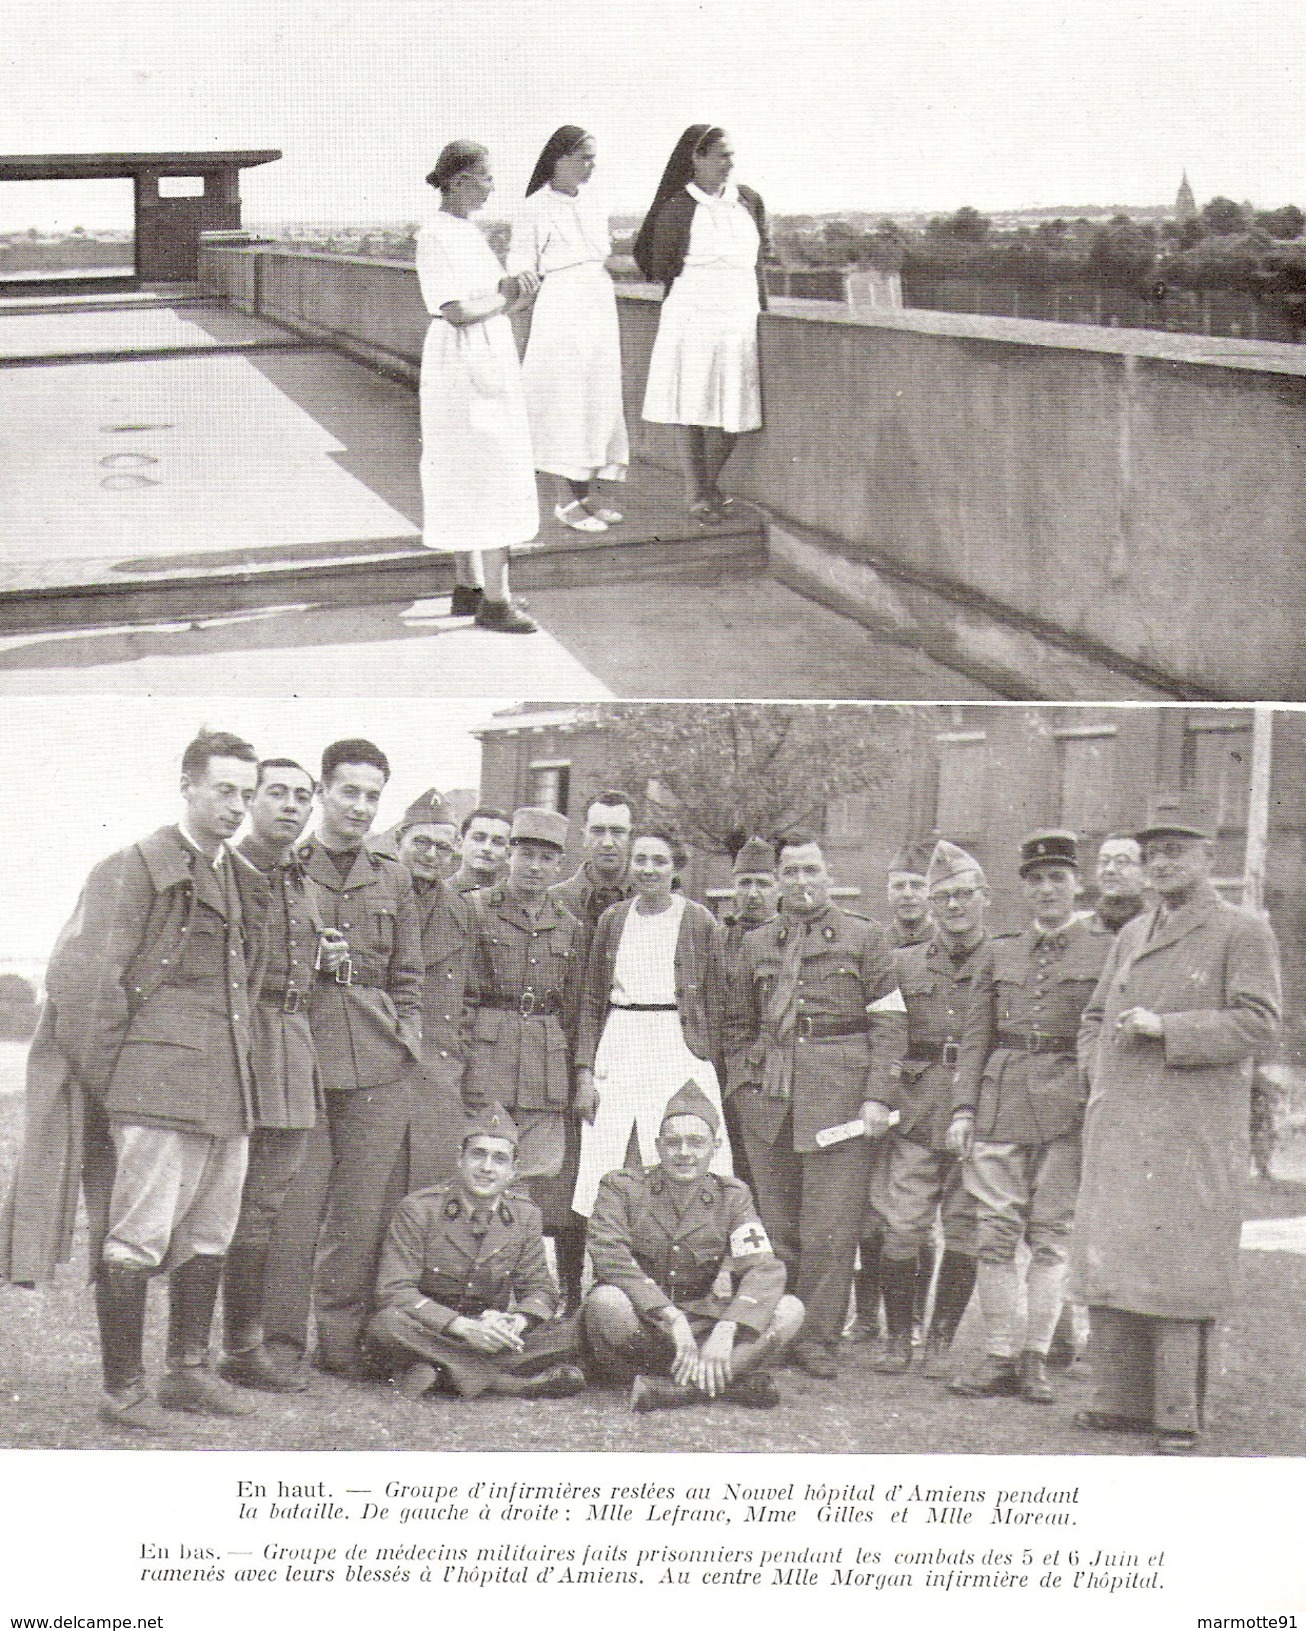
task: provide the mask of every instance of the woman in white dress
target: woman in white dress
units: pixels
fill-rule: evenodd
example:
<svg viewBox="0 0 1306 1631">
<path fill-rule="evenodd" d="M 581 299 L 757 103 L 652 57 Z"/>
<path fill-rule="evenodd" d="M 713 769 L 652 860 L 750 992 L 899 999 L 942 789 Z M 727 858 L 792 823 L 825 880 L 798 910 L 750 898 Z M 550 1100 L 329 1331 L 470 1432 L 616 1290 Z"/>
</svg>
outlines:
<svg viewBox="0 0 1306 1631">
<path fill-rule="evenodd" d="M 447 145 L 426 180 L 443 195 L 440 210 L 417 234 L 416 263 L 423 299 L 432 318 L 424 340 L 419 392 L 422 442 L 420 470 L 424 504 L 423 543 L 428 549 L 455 554 L 454 615 L 474 614 L 477 626 L 499 632 L 530 633 L 538 626 L 509 596 L 508 550 L 530 543 L 538 534 L 539 516 L 529 428 L 509 314 L 527 305 L 538 288 L 538 278 L 529 270 L 507 277 L 481 231 L 468 218 L 485 203 L 494 188 L 487 151 L 481 144 L 457 140 Z"/>
<path fill-rule="evenodd" d="M 710 911 L 673 890 L 675 872 L 684 859 L 673 836 L 655 826 L 635 826 L 631 854 L 632 897 L 607 909 L 599 919 L 590 953 L 578 1034 L 576 1109 L 582 1120 L 580 1159 L 572 1210 L 589 1218 L 601 1177 L 624 1164 L 651 1165 L 657 1160 L 655 1142 L 668 1099 L 689 1080 L 695 1081 L 720 1112 L 721 1094 L 714 1060 L 719 1056 L 725 992 L 721 929 Z M 728 1176 L 733 1170 L 728 1142 L 724 1136 L 711 1168 Z"/>
<path fill-rule="evenodd" d="M 630 449 L 623 410 L 620 341 L 615 292 L 605 264 L 612 250 L 606 211 L 581 195 L 594 171 L 597 147 L 593 137 L 576 125 L 563 125 L 545 143 L 527 188 L 527 201 L 515 223 L 506 268 L 511 273 L 532 272 L 542 281 L 532 311 L 530 335 L 523 362 L 523 378 L 536 468 L 555 477 L 555 518 L 578 531 L 599 534 L 624 517 L 591 491 L 594 481 L 625 481 Z"/>
<path fill-rule="evenodd" d="M 721 128 L 699 124 L 689 127 L 678 141 L 634 245 L 634 256 L 645 276 L 667 287 L 650 363 L 643 409 L 645 421 L 680 426 L 679 443 L 690 514 L 705 527 L 726 520 L 732 503 L 721 491 L 718 480 L 740 434 L 759 428 L 762 422 L 757 329 L 758 312 L 767 305 L 762 263 L 767 250 L 765 209 L 756 191 L 730 181 L 734 151 Z"/>
</svg>

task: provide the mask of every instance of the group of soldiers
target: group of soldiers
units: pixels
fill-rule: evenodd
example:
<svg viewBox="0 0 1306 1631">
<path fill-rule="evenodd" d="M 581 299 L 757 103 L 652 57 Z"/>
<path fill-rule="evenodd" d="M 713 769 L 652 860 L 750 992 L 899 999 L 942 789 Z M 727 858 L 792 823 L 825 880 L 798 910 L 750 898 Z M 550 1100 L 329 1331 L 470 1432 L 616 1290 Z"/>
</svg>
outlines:
<svg viewBox="0 0 1306 1631">
<path fill-rule="evenodd" d="M 888 871 L 889 928 L 838 906 L 820 839 L 802 832 L 747 840 L 733 861 L 733 898 L 717 929 L 719 988 L 700 993 L 725 1111 L 691 1078 L 668 1093 L 651 1167 L 634 1158 L 602 1179 L 588 1222 L 570 1207 L 592 1085 L 576 1056 L 589 947 L 600 918 L 628 897 L 634 801 L 613 790 L 586 806 L 581 869 L 560 879 L 569 823 L 555 810 L 478 808 L 457 824 L 434 792 L 414 801 L 391 834 L 371 836 L 390 766 L 375 744 L 354 738 L 327 747 L 318 775 L 221 732 L 203 732 L 183 755 L 181 819 L 96 866 L 52 955 L 42 1018 L 29 1058 L 26 1141 L 0 1230 L 0 1272 L 34 1285 L 69 1255 L 79 1187 L 86 1198 L 108 1422 L 127 1431 L 166 1432 L 169 1410 L 244 1416 L 254 1391 L 303 1392 L 307 1362 L 354 1379 L 390 1378 L 403 1393 L 565 1398 L 596 1382 L 626 1385 L 635 1411 L 716 1400 L 773 1408 L 780 1361 L 835 1379 L 849 1334 L 878 1342 L 873 1370 L 899 1376 L 916 1365 L 962 1397 L 1054 1402 L 1048 1367 L 1088 1336 L 1096 1399 L 1075 1418 L 1089 1431 L 1152 1433 L 1157 1450 L 1180 1454 L 1200 1442 L 1211 1330 L 1230 1296 L 1250 1063 L 1270 1051 L 1279 1019 L 1277 950 L 1267 924 L 1215 894 L 1210 815 L 1189 797 L 1160 798 L 1142 832 L 1110 836 L 1095 855 L 1096 906 L 1084 909 L 1076 835 L 1051 829 L 1024 838 L 1018 860 L 1030 927 L 993 936 L 984 868 L 948 839 L 905 845 Z M 165 1373 L 151 1391 L 142 1354 L 148 1285 L 160 1274 L 170 1289 Z M 985 1345 L 976 1367 L 953 1376 L 950 1345 L 974 1292 Z M 218 1292 L 222 1295 L 222 1354 L 210 1358 Z M 1192 1230 L 1203 1230 L 1206 1270 L 1192 1268 Z M 728 1139 L 736 1177 L 711 1171 Z"/>
</svg>

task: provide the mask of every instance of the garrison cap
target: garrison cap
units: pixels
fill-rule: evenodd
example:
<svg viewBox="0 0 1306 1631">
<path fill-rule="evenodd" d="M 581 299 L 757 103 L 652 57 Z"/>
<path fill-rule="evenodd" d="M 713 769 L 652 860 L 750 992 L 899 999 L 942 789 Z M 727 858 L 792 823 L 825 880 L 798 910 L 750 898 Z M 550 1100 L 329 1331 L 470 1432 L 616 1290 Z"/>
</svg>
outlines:
<svg viewBox="0 0 1306 1631">
<path fill-rule="evenodd" d="M 774 846 L 762 838 L 755 836 L 749 838 L 742 846 L 734 858 L 732 870 L 735 874 L 744 874 L 776 873 L 777 859 Z"/>
<path fill-rule="evenodd" d="M 1150 802 L 1147 823 L 1135 836 L 1140 843 L 1150 836 L 1173 835 L 1205 839 L 1214 839 L 1217 825 L 1213 803 L 1208 797 L 1186 793 L 1159 793 Z"/>
<path fill-rule="evenodd" d="M 565 849 L 568 832 L 568 819 L 553 809 L 529 806 L 519 808 L 514 812 L 511 824 L 510 841 L 531 840 L 552 845 L 560 850 Z"/>
<path fill-rule="evenodd" d="M 902 845 L 887 868 L 888 874 L 903 873 L 926 877 L 935 846 L 932 841 L 912 840 Z"/>
<path fill-rule="evenodd" d="M 456 825 L 455 819 L 444 803 L 437 789 L 431 788 L 420 795 L 406 809 L 399 825 L 399 832 L 403 833 L 413 826 L 422 824 L 441 825 Z"/>
<path fill-rule="evenodd" d="M 662 1123 L 676 1116 L 694 1116 L 705 1122 L 715 1135 L 720 1129 L 720 1116 L 714 1104 L 694 1080 L 690 1079 L 669 1099 L 663 1113 Z"/>
<path fill-rule="evenodd" d="M 953 877 L 966 874 L 977 874 L 983 880 L 984 874 L 979 862 L 961 847 L 945 839 L 939 839 L 930 858 L 926 875 L 928 888 L 931 890 Z"/>
<path fill-rule="evenodd" d="M 1026 836 L 1021 845 L 1019 871 L 1022 878 L 1034 867 L 1044 863 L 1058 864 L 1078 870 L 1078 858 L 1077 841 L 1074 833 L 1061 829 L 1043 829 Z"/>
<path fill-rule="evenodd" d="M 472 1137 L 481 1136 L 507 1140 L 516 1149 L 520 1142 L 519 1130 L 506 1109 L 497 1102 L 483 1108 L 464 1125 L 463 1145 Z"/>
</svg>

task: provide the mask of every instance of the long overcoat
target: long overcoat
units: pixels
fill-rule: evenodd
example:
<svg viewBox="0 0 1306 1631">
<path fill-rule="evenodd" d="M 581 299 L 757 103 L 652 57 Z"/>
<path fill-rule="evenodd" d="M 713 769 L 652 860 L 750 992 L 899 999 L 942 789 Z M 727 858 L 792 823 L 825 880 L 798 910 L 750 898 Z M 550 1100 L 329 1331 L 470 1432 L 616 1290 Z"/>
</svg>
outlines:
<svg viewBox="0 0 1306 1631">
<path fill-rule="evenodd" d="M 1261 917 L 1223 901 L 1207 884 L 1156 929 L 1157 913 L 1148 910 L 1124 926 L 1082 1018 L 1078 1056 L 1091 1084 L 1084 1131 L 1083 1177 L 1071 1250 L 1071 1296 L 1081 1302 L 1168 1318 L 1202 1320 L 1219 1317 L 1234 1294 L 1244 1185 L 1249 1166 L 1249 1102 L 1251 1061 L 1273 1049 L 1280 1018 L 1279 958 L 1273 931 Z M 1115 1035 L 1117 1016 L 1138 1005 L 1163 1019 L 1164 1039 L 1120 1044 Z"/>
</svg>

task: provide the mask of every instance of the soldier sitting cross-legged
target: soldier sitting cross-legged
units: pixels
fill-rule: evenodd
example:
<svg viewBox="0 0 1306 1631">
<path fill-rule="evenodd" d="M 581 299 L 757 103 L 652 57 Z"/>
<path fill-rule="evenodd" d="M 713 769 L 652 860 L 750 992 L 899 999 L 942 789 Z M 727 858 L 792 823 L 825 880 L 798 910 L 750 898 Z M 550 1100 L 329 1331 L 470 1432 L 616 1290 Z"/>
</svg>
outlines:
<svg viewBox="0 0 1306 1631">
<path fill-rule="evenodd" d="M 515 1177 L 519 1131 L 503 1107 L 493 1104 L 470 1123 L 460 1151 L 454 1179 L 408 1195 L 396 1209 L 382 1255 L 377 1290 L 378 1311 L 368 1326 L 369 1343 L 381 1356 L 406 1367 L 400 1390 L 411 1399 L 420 1397 L 441 1384 L 465 1398 L 486 1394 L 558 1399 L 583 1391 L 586 1377 L 574 1362 L 579 1350 L 577 1320 L 553 1321 L 560 1298 L 546 1259 L 538 1207 L 509 1188 Z"/>
<path fill-rule="evenodd" d="M 646 1171 L 618 1170 L 602 1178 L 588 1230 L 588 1248 L 597 1282 L 584 1303 L 585 1337 L 599 1372 L 610 1380 L 632 1383 L 631 1409 L 640 1412 L 723 1397 L 745 1405 L 769 1409 L 781 1401 L 771 1370 L 801 1327 L 804 1309 L 796 1297 L 784 1295 L 785 1272 L 757 1216 L 749 1189 L 741 1180 L 709 1172 L 720 1129 L 719 1113 L 705 1093 L 690 1080 L 668 1101 L 657 1140 L 659 1163 Z"/>
</svg>

